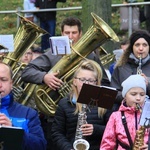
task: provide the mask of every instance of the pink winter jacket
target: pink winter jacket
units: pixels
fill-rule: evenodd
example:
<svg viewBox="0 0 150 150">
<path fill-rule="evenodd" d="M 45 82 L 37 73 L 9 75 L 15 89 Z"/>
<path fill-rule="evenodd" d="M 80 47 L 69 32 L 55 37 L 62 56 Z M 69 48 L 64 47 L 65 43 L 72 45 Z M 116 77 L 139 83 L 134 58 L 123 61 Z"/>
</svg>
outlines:
<svg viewBox="0 0 150 150">
<path fill-rule="evenodd" d="M 117 112 L 113 112 L 109 119 L 109 121 L 107 123 L 104 133 L 101 143 L 100 150 L 114 150 L 116 147 L 116 141 L 117 139 L 121 142 L 129 146 L 129 144 L 126 133 L 124 129 L 124 127 L 122 123 L 121 115 L 121 111 L 125 111 L 124 112 L 126 118 L 127 124 L 130 133 L 130 137 L 131 136 L 133 143 L 136 135 L 136 125 L 135 108 L 131 107 L 127 107 L 122 104 Z M 144 140 L 146 144 L 148 140 L 148 132 L 145 132 L 145 135 Z M 139 122 L 140 114 L 139 110 L 137 113 L 137 122 Z M 117 150 L 126 150 L 119 145 L 118 146 Z M 138 128 L 140 127 L 139 125 Z"/>
</svg>

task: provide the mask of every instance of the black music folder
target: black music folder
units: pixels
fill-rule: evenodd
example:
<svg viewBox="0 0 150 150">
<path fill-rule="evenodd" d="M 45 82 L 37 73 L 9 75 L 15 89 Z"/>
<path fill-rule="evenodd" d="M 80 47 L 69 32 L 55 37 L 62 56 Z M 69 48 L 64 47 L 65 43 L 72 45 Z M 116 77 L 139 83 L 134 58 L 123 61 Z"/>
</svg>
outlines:
<svg viewBox="0 0 150 150">
<path fill-rule="evenodd" d="M 16 127 L 12 127 L 0 126 L 0 150 L 22 150 L 22 146 L 24 131 L 23 129 Z"/>
<path fill-rule="evenodd" d="M 107 109 L 111 109 L 112 108 L 118 92 L 115 88 L 113 88 L 105 86 L 100 86 L 87 84 L 83 84 L 82 88 L 79 95 L 77 102 L 89 105 L 89 106 L 93 106 L 102 107 Z"/>
</svg>

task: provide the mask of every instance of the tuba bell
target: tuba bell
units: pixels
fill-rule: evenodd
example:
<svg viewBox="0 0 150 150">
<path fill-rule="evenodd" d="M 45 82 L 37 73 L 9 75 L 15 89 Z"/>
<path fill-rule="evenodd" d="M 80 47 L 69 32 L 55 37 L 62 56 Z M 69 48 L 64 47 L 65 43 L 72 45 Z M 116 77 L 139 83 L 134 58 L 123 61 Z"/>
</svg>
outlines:
<svg viewBox="0 0 150 150">
<path fill-rule="evenodd" d="M 20 25 L 14 39 L 14 52 L 9 52 L 6 57 L 5 56 L 3 62 L 9 64 L 11 67 L 13 71 L 18 66 L 18 62 L 20 58 L 27 49 L 30 48 L 31 45 L 42 35 L 47 33 L 47 32 L 36 25 L 30 21 L 18 14 L 17 15 L 19 16 L 20 20 Z"/>
<path fill-rule="evenodd" d="M 60 61 L 58 61 L 54 67 L 49 71 L 49 73 L 54 72 L 59 72 L 58 76 L 57 77 L 61 79 L 64 83 L 62 87 L 56 91 L 55 91 L 51 89 L 46 85 L 39 85 L 35 91 L 36 92 L 35 96 L 35 102 L 38 109 L 42 112 L 47 115 L 53 116 L 55 113 L 59 100 L 68 94 L 71 88 L 71 78 L 78 65 L 80 61 L 101 45 L 106 41 L 111 39 L 115 41 L 119 41 L 118 37 L 117 36 L 111 28 L 99 17 L 95 14 L 91 13 L 93 20 L 93 25 L 90 26 L 86 33 L 82 36 L 78 42 L 71 47 L 72 49 L 72 53 L 68 55 L 63 56 Z"/>
<path fill-rule="evenodd" d="M 24 68 L 25 68 L 26 64 L 23 64 L 19 62 L 20 57 L 21 57 L 26 50 L 31 47 L 31 46 L 38 38 L 44 34 L 48 33 L 47 32 L 39 27 L 37 25 L 23 17 L 18 14 L 17 15 L 19 16 L 20 20 L 20 25 L 14 39 L 14 52 L 10 52 L 3 58 L 3 62 L 10 65 L 12 69 L 13 73 L 13 91 L 16 102 L 17 101 L 25 105 L 28 100 L 31 96 L 35 87 L 35 85 L 33 84 L 27 84 L 22 81 L 21 80 L 21 73 Z"/>
</svg>

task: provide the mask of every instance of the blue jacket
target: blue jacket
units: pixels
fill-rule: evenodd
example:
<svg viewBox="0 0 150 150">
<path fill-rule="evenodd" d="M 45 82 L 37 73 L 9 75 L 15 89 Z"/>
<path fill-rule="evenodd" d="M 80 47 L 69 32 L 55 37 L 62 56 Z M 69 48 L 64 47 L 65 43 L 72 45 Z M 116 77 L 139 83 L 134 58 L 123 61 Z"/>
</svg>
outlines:
<svg viewBox="0 0 150 150">
<path fill-rule="evenodd" d="M 19 127 L 23 128 L 25 132 L 24 131 L 23 144 L 23 150 L 36 150 L 34 149 L 45 150 L 46 148 L 46 141 L 44 137 L 43 131 L 40 124 L 40 120 L 39 120 L 37 111 L 33 110 L 33 109 L 22 105 L 18 103 L 13 101 L 13 96 L 11 92 L 10 94 L 1 99 L 1 105 L 0 112 L 5 114 L 12 122 L 12 126 Z"/>
</svg>

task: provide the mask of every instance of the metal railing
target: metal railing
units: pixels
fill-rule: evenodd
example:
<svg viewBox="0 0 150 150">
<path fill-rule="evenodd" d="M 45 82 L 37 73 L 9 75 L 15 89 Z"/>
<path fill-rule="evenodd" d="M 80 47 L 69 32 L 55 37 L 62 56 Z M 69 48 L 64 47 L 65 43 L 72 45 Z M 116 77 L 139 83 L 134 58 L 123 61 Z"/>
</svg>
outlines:
<svg viewBox="0 0 150 150">
<path fill-rule="evenodd" d="M 128 35 L 129 37 L 132 33 L 132 18 L 133 20 L 132 15 L 132 7 L 137 6 L 146 5 L 150 5 L 150 2 L 137 2 L 139 3 L 134 3 L 120 4 L 113 4 L 112 7 L 129 7 L 129 15 L 128 19 L 129 19 L 128 31 Z"/>
<path fill-rule="evenodd" d="M 16 10 L 0 11 L 0 14 L 5 14 L 20 13 L 33 13 L 31 12 L 36 13 L 43 12 L 58 11 L 63 11 L 78 10 L 82 10 L 82 6 L 77 6 L 79 7 L 74 7 L 60 8 L 46 9 L 42 9 L 38 10 L 40 9 L 36 10 L 38 9 L 34 10 L 21 10 L 18 6 L 17 10 Z M 115 7 L 129 7 L 129 22 L 128 31 L 128 35 L 130 36 L 132 32 L 132 7 L 136 6 L 149 5 L 150 5 L 150 2 L 136 2 L 138 3 L 134 3 L 120 4 L 113 4 L 110 6 Z M 19 23 L 19 18 L 17 15 L 17 27 Z"/>
</svg>

